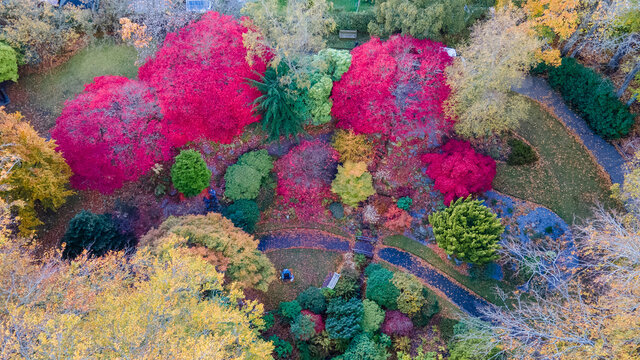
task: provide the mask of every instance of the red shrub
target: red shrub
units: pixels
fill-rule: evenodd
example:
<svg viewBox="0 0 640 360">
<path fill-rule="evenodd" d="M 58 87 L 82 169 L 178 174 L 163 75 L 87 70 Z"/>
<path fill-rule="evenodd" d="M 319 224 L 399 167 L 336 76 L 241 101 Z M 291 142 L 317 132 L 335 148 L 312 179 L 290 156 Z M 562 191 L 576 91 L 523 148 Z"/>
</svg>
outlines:
<svg viewBox="0 0 640 360">
<path fill-rule="evenodd" d="M 411 227 L 412 218 L 408 212 L 397 207 L 394 203 L 387 211 L 385 214 L 387 220 L 384 224 L 384 227 L 391 231 L 399 233 L 403 233 L 407 229 Z"/>
<path fill-rule="evenodd" d="M 329 145 L 319 140 L 304 141 L 292 149 L 285 155 L 275 162 L 275 170 L 277 174 L 277 193 L 289 204 L 296 209 L 298 217 L 304 218 L 318 211 L 322 205 L 322 199 L 329 196 L 331 183 L 336 171 L 339 154 Z"/>
<path fill-rule="evenodd" d="M 385 315 L 385 319 L 381 327 L 381 331 L 385 334 L 391 336 L 395 335 L 404 336 L 409 336 L 413 330 L 413 324 L 408 316 L 397 310 L 387 311 Z"/>
<path fill-rule="evenodd" d="M 170 160 L 169 146 L 161 122 L 162 117 L 154 92 L 141 82 L 118 76 L 103 76 L 95 78 L 93 83 L 87 84 L 84 91 L 73 100 L 67 101 L 55 127 L 51 132 L 66 160 L 74 172 L 71 182 L 77 188 L 82 189 L 91 188 L 107 194 L 122 186 L 123 182 L 136 180 L 157 162 Z"/>
<path fill-rule="evenodd" d="M 302 310 L 301 313 L 308 316 L 314 321 L 315 325 L 314 329 L 316 333 L 316 334 L 320 334 L 325 328 L 325 325 L 321 315 L 317 314 L 314 313 L 308 310 Z"/>
<path fill-rule="evenodd" d="M 163 114 L 170 130 L 170 138 L 172 146 L 182 146 L 187 142 L 202 138 L 229 144 L 235 136 L 239 135 L 247 124 L 259 121 L 259 117 L 252 112 L 252 102 L 261 94 L 258 90 L 250 86 L 247 79 L 257 79 L 256 71 L 264 74 L 265 64 L 257 58 L 253 67 L 249 66 L 246 60 L 247 52 L 242 41 L 242 36 L 246 29 L 230 16 L 221 15 L 216 12 L 207 12 L 200 20 L 189 25 L 178 32 L 168 34 L 163 45 L 154 57 L 139 69 L 139 78 L 156 89 Z"/>
<path fill-rule="evenodd" d="M 496 163 L 492 158 L 476 153 L 468 142 L 455 140 L 451 140 L 444 145 L 441 149 L 442 153 L 429 153 L 422 155 L 422 161 L 428 165 L 426 173 L 430 178 L 434 180 L 434 187 L 445 195 L 444 202 L 447 206 L 454 200 L 460 197 L 465 197 L 472 193 L 476 193 L 490 190 L 492 187 L 492 182 L 496 174 Z"/>
<path fill-rule="evenodd" d="M 395 141 L 410 137 L 436 136 L 451 127 L 445 118 L 442 105 L 450 93 L 450 89 L 446 84 L 444 70 L 452 61 L 443 48 L 442 44 L 428 40 L 420 40 L 407 36 L 393 36 L 384 42 L 376 37 L 352 50 L 352 66 L 334 86 L 332 94 L 333 105 L 332 113 L 338 120 L 337 127 L 352 129 L 357 133 L 380 133 Z"/>
</svg>

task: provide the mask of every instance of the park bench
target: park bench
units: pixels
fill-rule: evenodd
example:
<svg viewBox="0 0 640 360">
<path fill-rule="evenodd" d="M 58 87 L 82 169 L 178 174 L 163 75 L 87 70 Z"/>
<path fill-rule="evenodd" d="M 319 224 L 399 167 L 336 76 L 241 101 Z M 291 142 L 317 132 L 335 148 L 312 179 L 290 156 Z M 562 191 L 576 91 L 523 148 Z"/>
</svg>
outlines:
<svg viewBox="0 0 640 360">
<path fill-rule="evenodd" d="M 339 30 L 339 39 L 353 39 L 353 40 L 357 39 L 357 30 Z"/>
</svg>

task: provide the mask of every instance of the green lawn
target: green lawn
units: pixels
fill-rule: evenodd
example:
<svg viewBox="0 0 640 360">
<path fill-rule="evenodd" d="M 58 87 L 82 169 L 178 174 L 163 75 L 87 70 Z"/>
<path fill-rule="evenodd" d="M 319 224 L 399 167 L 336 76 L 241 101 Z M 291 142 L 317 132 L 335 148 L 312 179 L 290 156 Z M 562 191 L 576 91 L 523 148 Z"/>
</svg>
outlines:
<svg viewBox="0 0 640 360">
<path fill-rule="evenodd" d="M 523 166 L 511 166 L 499 162 L 493 186 L 496 190 L 513 196 L 540 204 L 549 208 L 571 225 L 574 221 L 574 215 L 578 219 L 588 217 L 596 201 L 613 207 L 606 181 L 600 174 L 599 168 L 583 146 L 573 137 L 561 123 L 551 116 L 535 102 L 529 100 L 532 105 L 527 119 L 521 123 L 517 132 L 531 144 L 538 152 L 540 159 L 536 164 Z"/>
<path fill-rule="evenodd" d="M 20 92 L 12 105 L 12 110 L 24 111 L 23 107 L 38 115 L 36 119 L 28 119 L 33 122 L 36 129 L 43 132 L 49 130 L 55 123 L 56 117 L 60 114 L 65 100 L 70 99 L 83 90 L 85 84 L 91 82 L 94 77 L 105 75 L 119 75 L 132 78 L 137 76 L 136 55 L 135 49 L 126 45 L 116 44 L 110 41 L 99 41 L 80 51 L 62 65 L 41 74 L 33 74 L 22 77 L 18 80 L 16 92 Z"/>
<path fill-rule="evenodd" d="M 359 13 L 360 12 L 366 11 L 373 8 L 373 1 L 368 1 L 360 0 L 360 4 L 358 9 L 358 0 L 333 0 L 333 6 L 334 10 L 338 10 L 351 11 L 355 12 L 357 8 Z"/>
<path fill-rule="evenodd" d="M 506 282 L 502 282 L 489 278 L 473 278 L 465 275 L 457 271 L 451 263 L 442 259 L 432 249 L 402 235 L 393 235 L 382 240 L 385 245 L 395 247 L 406 251 L 426 261 L 480 296 L 493 303 L 498 304 L 503 304 L 495 292 L 495 287 L 500 287 L 508 294 L 514 291 L 516 288 Z"/>
<path fill-rule="evenodd" d="M 294 276 L 294 283 L 284 283 L 278 279 L 271 284 L 268 290 L 261 298 L 261 299 L 267 310 L 276 309 L 280 302 L 294 300 L 298 294 L 311 286 L 320 287 L 328 273 L 336 271 L 342 260 L 342 255 L 337 252 L 314 249 L 287 249 L 283 250 L 276 250 L 265 253 L 273 263 L 279 276 L 281 269 L 287 268 L 291 270 Z"/>
</svg>

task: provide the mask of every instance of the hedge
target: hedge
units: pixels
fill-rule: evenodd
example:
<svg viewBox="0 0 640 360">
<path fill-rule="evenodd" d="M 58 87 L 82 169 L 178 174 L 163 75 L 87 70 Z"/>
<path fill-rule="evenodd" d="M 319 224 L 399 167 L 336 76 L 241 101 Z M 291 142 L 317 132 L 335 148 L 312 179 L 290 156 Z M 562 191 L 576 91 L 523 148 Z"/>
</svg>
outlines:
<svg viewBox="0 0 640 360">
<path fill-rule="evenodd" d="M 593 70 L 585 67 L 572 58 L 564 58 L 561 65 L 557 67 L 547 67 L 549 83 L 554 89 L 558 90 L 565 100 L 578 114 L 582 116 L 591 128 L 599 135 L 606 139 L 617 139 L 627 135 L 634 123 L 634 115 L 630 113 L 629 108 L 616 97 L 613 85 Z"/>
</svg>

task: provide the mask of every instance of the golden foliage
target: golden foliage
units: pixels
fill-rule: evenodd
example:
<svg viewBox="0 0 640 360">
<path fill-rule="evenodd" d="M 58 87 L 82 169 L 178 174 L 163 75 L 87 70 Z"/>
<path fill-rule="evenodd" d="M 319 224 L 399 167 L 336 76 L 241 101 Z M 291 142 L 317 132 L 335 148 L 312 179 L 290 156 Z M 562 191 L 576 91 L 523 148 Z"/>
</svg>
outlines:
<svg viewBox="0 0 640 360">
<path fill-rule="evenodd" d="M 223 217 L 218 213 L 209 213 L 205 215 L 191 215 L 180 217 L 170 217 L 157 228 L 150 231 L 140 239 L 140 244 L 155 247 L 161 246 L 175 234 L 184 240 L 177 245 L 196 247 L 192 252 L 203 252 L 202 246 L 213 253 L 205 257 L 221 269 L 225 269 L 231 280 L 238 283 L 244 287 L 251 287 L 259 290 L 266 291 L 270 282 L 275 279 L 275 269 L 270 261 L 264 254 L 257 250 L 258 242 L 254 237 L 235 227 L 231 221 Z"/>
<path fill-rule="evenodd" d="M 340 155 L 340 161 L 344 163 L 348 161 L 355 162 L 368 162 L 371 160 L 372 152 L 372 145 L 367 140 L 366 136 L 361 134 L 356 134 L 350 129 L 348 130 L 338 129 L 335 133 L 332 140 L 332 146 Z"/>
<path fill-rule="evenodd" d="M 331 188 L 332 192 L 340 196 L 343 203 L 350 206 L 356 207 L 359 203 L 375 193 L 373 186 L 371 174 L 367 170 L 367 165 L 363 162 L 358 162 L 346 161 L 343 166 L 338 166 L 338 173 L 332 183 Z"/>
<path fill-rule="evenodd" d="M 550 31 L 561 40 L 565 40 L 576 31 L 580 18 L 578 10 L 580 5 L 580 0 L 529 0 L 524 4 L 524 8 L 528 15 L 531 23 L 537 29 L 539 34 L 543 34 Z M 552 41 L 556 39 L 548 39 Z"/>
<path fill-rule="evenodd" d="M 146 33 L 147 26 L 136 23 L 125 17 L 126 18 L 120 18 L 119 22 L 121 26 L 121 37 L 123 41 L 133 46 L 137 49 L 149 47 L 153 37 Z"/>
<path fill-rule="evenodd" d="M 38 203 L 46 210 L 56 210 L 65 202 L 67 197 L 74 193 L 67 188 L 68 181 L 71 175 L 71 170 L 59 153 L 55 151 L 56 147 L 55 141 L 42 139 L 28 123 L 22 120 L 20 113 L 8 114 L 0 107 L 0 153 L 1 163 L 6 176 L 0 180 L 0 184 L 4 187 L 1 196 L 9 204 L 22 206 L 13 206 L 17 209 L 20 222 L 20 232 L 24 235 L 29 235 L 33 233 L 35 227 L 43 223 L 38 219 L 34 206 Z"/>
<path fill-rule="evenodd" d="M 512 87 L 518 86 L 525 77 L 532 65 L 536 63 L 535 52 L 542 47 L 542 43 L 533 32 L 529 23 L 521 23 L 522 14 L 509 8 L 496 12 L 494 17 L 480 23 L 473 28 L 469 44 L 460 48 L 461 57 L 456 58 L 454 64 L 447 69 L 448 83 L 452 90 L 452 94 L 445 105 L 449 116 L 456 120 L 455 129 L 460 135 L 467 137 L 481 137 L 514 129 L 526 114 L 527 102 L 520 97 L 510 95 Z"/>
<path fill-rule="evenodd" d="M 62 262 L 57 252 L 47 254 L 41 259 L 34 258 L 29 249 L 16 240 L 0 247 L 0 299 L 4 306 L 0 318 L 0 358 L 7 359 L 29 358 L 36 359 L 194 359 L 199 358 L 222 359 L 265 359 L 270 357 L 273 346 L 260 338 L 258 330 L 264 326 L 262 305 L 254 301 L 244 299 L 239 289 L 224 290 L 222 286 L 223 277 L 211 264 L 189 254 L 186 248 L 174 245 L 182 240 L 173 236 L 156 249 L 142 248 L 133 256 L 126 259 L 122 253 L 114 253 L 98 258 L 81 257 L 72 262 Z"/>
</svg>

